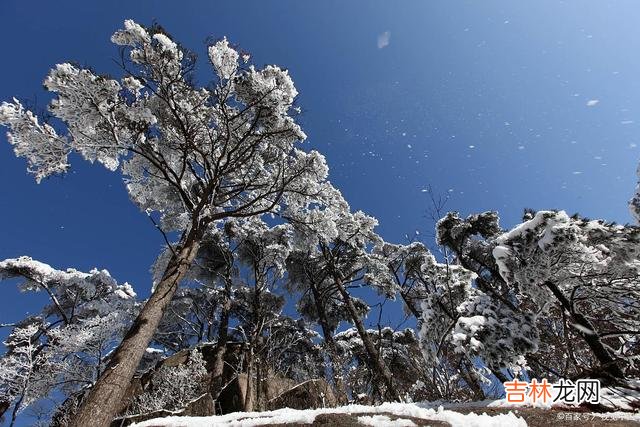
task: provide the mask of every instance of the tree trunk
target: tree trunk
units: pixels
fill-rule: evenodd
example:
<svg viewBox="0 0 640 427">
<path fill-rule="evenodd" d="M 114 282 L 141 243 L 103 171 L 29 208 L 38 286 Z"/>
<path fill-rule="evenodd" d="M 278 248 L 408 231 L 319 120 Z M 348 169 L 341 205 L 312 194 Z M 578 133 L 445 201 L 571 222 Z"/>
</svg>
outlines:
<svg viewBox="0 0 640 427">
<path fill-rule="evenodd" d="M 220 316 L 220 323 L 217 342 L 215 351 L 214 362 L 211 373 L 211 377 L 209 389 L 210 393 L 214 400 L 217 400 L 224 386 L 224 365 L 227 347 L 228 335 L 228 329 L 231 306 L 231 282 L 230 278 L 225 283 L 225 289 L 224 300 Z"/>
<path fill-rule="evenodd" d="M 502 383 L 509 381 L 509 378 L 499 370 L 500 369 L 489 368 L 493 375 Z"/>
<path fill-rule="evenodd" d="M 253 344 L 249 350 L 248 362 L 247 360 L 246 388 L 244 404 L 244 412 L 253 412 L 253 380 L 252 382 L 254 360 L 253 353 Z"/>
<path fill-rule="evenodd" d="M 568 299 L 556 285 L 555 283 L 545 281 L 545 285 L 560 302 L 562 306 L 569 315 L 575 324 L 582 328 L 576 328 L 578 333 L 587 344 L 605 372 L 613 378 L 623 379 L 625 375 L 616 360 L 602 342 L 593 324 L 583 315 L 579 312 L 573 309 L 572 305 Z M 592 333 L 584 332 L 587 330 L 592 331 Z"/>
<path fill-rule="evenodd" d="M 255 407 L 257 412 L 264 410 L 262 403 L 262 384 L 263 380 L 262 376 L 263 372 L 262 362 L 262 358 L 258 358 L 256 365 L 256 396 Z"/>
<path fill-rule="evenodd" d="M 479 401 L 485 399 L 485 395 L 483 390 L 476 377 L 471 363 L 465 356 L 461 359 L 459 368 L 463 378 L 473 393 L 474 395 L 474 399 Z"/>
<path fill-rule="evenodd" d="M 380 375 L 386 387 L 385 398 L 397 401 L 402 401 L 392 381 L 392 375 L 386 363 L 383 361 L 366 331 L 366 330 L 349 294 L 344 287 L 340 276 L 335 276 L 334 282 L 347 308 L 347 310 L 363 342 L 370 364 L 369 368 L 374 372 L 374 377 Z"/>
<path fill-rule="evenodd" d="M 322 329 L 324 341 L 328 350 L 331 367 L 331 375 L 334 382 L 338 403 L 346 403 L 348 398 L 346 386 L 341 376 L 338 372 L 341 365 L 338 361 L 338 356 L 337 347 L 333 336 L 333 332 L 328 324 L 327 316 L 323 301 L 315 284 L 312 280 L 310 286 L 312 292 L 318 315 L 318 321 Z"/>
<path fill-rule="evenodd" d="M 185 232 L 178 247 L 169 262 L 162 279 L 157 285 L 152 295 L 142 308 L 138 316 L 121 343 L 115 351 L 104 371 L 82 403 L 71 424 L 72 427 L 108 427 L 121 407 L 122 399 L 139 364 L 141 359 L 161 320 L 165 311 L 177 289 L 180 281 L 184 276 L 196 255 L 200 245 L 202 233 L 199 227 Z"/>
</svg>

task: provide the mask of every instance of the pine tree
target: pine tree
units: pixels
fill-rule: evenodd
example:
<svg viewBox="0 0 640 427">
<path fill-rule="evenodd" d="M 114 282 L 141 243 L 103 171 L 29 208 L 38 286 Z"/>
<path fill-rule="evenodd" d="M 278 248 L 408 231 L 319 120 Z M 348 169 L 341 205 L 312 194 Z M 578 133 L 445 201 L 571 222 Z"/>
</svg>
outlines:
<svg viewBox="0 0 640 427">
<path fill-rule="evenodd" d="M 44 86 L 57 95 L 48 108 L 58 122 L 52 124 L 42 123 L 17 100 L 0 105 L 0 124 L 10 127 L 9 140 L 16 154 L 27 159 L 29 169 L 39 181 L 51 175 L 69 170 L 69 154 L 75 152 L 91 162 L 97 161 L 110 170 L 120 172 L 125 180 L 130 197 L 144 212 L 160 216 L 159 226 L 165 233 L 177 232 L 180 236 L 160 280 L 128 333 L 79 410 L 73 425 L 107 426 L 114 416 L 123 394 L 179 285 L 193 261 L 208 230 L 219 228 L 225 219 L 257 216 L 269 212 L 299 210 L 311 202 L 328 173 L 323 157 L 315 152 L 306 153 L 296 148 L 306 136 L 290 114 L 297 92 L 288 73 L 277 66 L 253 67 L 224 39 L 208 47 L 209 61 L 218 79 L 211 89 L 199 88 L 194 83 L 195 56 L 186 51 L 158 26 L 146 29 L 130 20 L 111 39 L 121 47 L 124 76 L 118 81 L 68 63 L 57 65 L 45 80 Z"/>
</svg>

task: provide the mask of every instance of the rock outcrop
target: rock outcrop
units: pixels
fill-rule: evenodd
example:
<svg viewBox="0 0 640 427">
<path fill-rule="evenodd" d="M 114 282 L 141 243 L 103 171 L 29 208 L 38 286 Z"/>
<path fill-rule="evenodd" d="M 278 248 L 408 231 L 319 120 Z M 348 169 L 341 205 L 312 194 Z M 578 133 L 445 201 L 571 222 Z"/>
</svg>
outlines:
<svg viewBox="0 0 640 427">
<path fill-rule="evenodd" d="M 175 368 L 187 363 L 192 350 L 183 350 L 156 363 L 154 367 L 132 380 L 120 410 L 121 416 L 113 421 L 112 427 L 123 426 L 150 419 L 167 416 L 205 416 L 242 411 L 245 403 L 248 378 L 243 366 L 243 346 L 239 343 L 229 343 L 225 357 L 225 367 L 222 380 L 224 387 L 216 400 L 209 391 L 205 393 L 180 410 L 176 411 L 161 410 L 143 414 L 126 415 L 132 402 L 153 384 L 154 376 L 160 369 Z M 337 401 L 330 385 L 323 379 L 312 379 L 300 383 L 288 378 L 275 374 L 269 374 L 261 380 L 258 388 L 254 382 L 250 389 L 254 391 L 253 397 L 257 410 L 270 410 L 288 407 L 299 409 L 327 407 L 335 406 Z M 202 354 L 207 371 L 211 373 L 215 351 L 215 344 L 203 344 L 194 349 Z M 213 383 L 210 375 L 200 380 Z M 203 389 L 208 390 L 208 383 Z"/>
</svg>

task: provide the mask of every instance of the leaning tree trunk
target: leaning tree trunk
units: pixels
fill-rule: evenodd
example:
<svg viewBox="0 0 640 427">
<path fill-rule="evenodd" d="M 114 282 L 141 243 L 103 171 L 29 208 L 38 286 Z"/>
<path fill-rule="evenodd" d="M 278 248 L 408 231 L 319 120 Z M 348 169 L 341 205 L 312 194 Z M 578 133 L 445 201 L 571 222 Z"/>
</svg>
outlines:
<svg viewBox="0 0 640 427">
<path fill-rule="evenodd" d="M 593 324 L 583 315 L 579 312 L 573 309 L 572 305 L 555 283 L 545 281 L 545 285 L 560 302 L 564 309 L 571 318 L 575 324 L 581 328 L 576 328 L 579 334 L 589 347 L 594 356 L 595 356 L 603 369 L 603 371 L 613 378 L 624 379 L 625 375 L 615 359 L 602 341 Z"/>
<path fill-rule="evenodd" d="M 109 363 L 82 403 L 72 422 L 70 427 L 108 427 L 121 406 L 121 402 L 133 376 L 162 318 L 165 311 L 176 291 L 181 280 L 184 276 L 197 254 L 200 245 L 202 234 L 201 227 L 195 227 L 185 233 L 169 262 L 161 280 L 156 286 L 152 295 L 144 305 L 127 334 L 112 356 Z"/>
<path fill-rule="evenodd" d="M 335 276 L 334 282 L 345 304 L 350 317 L 354 324 L 363 343 L 368 356 L 370 367 L 373 371 L 374 377 L 380 375 L 386 387 L 385 398 L 397 401 L 402 401 L 392 381 L 392 375 L 388 367 L 373 344 L 356 309 L 351 297 L 344 287 L 342 278 Z"/>
<path fill-rule="evenodd" d="M 495 377 L 502 383 L 508 382 L 509 380 L 509 378 L 503 373 L 498 369 L 489 367 L 490 370 Z"/>
</svg>

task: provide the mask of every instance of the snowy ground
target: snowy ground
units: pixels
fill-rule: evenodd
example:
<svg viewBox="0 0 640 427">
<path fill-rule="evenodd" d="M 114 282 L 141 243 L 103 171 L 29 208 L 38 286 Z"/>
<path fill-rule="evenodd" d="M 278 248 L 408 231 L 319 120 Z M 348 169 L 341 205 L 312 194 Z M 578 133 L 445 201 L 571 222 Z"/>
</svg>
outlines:
<svg viewBox="0 0 640 427">
<path fill-rule="evenodd" d="M 602 425 L 613 426 L 640 425 L 640 414 L 619 412 L 603 414 L 580 413 L 536 408 L 503 408 L 499 402 L 484 401 L 469 405 L 453 407 L 446 409 L 442 406 L 435 407 L 431 404 L 401 403 L 387 403 L 377 406 L 351 405 L 335 408 L 304 410 L 282 409 L 268 412 L 238 413 L 209 417 L 170 417 L 151 420 L 136 424 L 137 427 L 201 427 L 222 426 L 245 427 L 263 425 L 289 425 L 312 424 L 315 420 L 318 424 L 339 426 L 352 425 L 368 425 L 386 427 L 397 427 L 425 425 L 450 425 L 456 427 L 517 427 L 531 425 L 574 425 L 579 426 Z M 339 418 L 339 414 L 351 416 Z"/>
<path fill-rule="evenodd" d="M 307 410 L 282 409 L 268 412 L 243 413 L 241 412 L 211 417 L 171 417 L 146 421 L 135 425 L 139 427 L 165 426 L 170 427 L 200 427 L 223 426 L 246 427 L 273 424 L 312 424 L 317 416 L 323 414 L 364 414 L 358 420 L 362 425 L 391 426 L 416 426 L 413 421 L 402 419 L 402 417 L 418 418 L 445 422 L 454 426 L 467 427 L 494 426 L 515 427 L 527 425 L 524 420 L 511 413 L 494 416 L 473 413 L 463 414 L 441 408 L 430 408 L 411 403 L 384 403 L 378 406 L 351 405 L 335 408 L 330 408 Z M 391 414 L 401 417 L 391 422 L 388 415 L 374 415 L 377 414 Z"/>
</svg>

